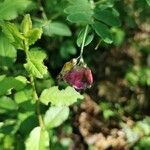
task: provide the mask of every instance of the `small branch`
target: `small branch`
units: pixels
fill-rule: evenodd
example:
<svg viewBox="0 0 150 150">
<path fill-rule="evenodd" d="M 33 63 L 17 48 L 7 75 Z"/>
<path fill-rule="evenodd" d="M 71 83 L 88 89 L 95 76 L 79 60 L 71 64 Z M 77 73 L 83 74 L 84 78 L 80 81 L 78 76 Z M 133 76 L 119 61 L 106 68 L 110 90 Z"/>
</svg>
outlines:
<svg viewBox="0 0 150 150">
<path fill-rule="evenodd" d="M 83 56 L 84 45 L 85 47 L 85 42 L 88 30 L 88 24 L 85 29 L 85 30 L 82 43 L 80 52 L 80 56 L 78 56 L 82 59 L 83 58 L 82 54 Z"/>
<path fill-rule="evenodd" d="M 44 124 L 41 113 L 40 112 L 40 101 L 37 94 L 34 81 L 34 77 L 32 76 L 30 76 L 30 80 L 33 90 L 33 97 L 36 101 L 36 110 L 39 122 L 40 127 L 43 128 L 44 128 Z M 23 41 L 24 45 L 24 48 L 27 59 L 27 60 L 30 59 L 28 54 L 29 48 L 28 44 L 26 40 Z"/>
<path fill-rule="evenodd" d="M 37 94 L 35 86 L 34 79 L 33 77 L 30 77 L 30 81 L 33 89 L 33 97 L 36 101 L 36 110 L 39 122 L 41 128 L 44 128 L 44 124 L 40 110 L 40 101 Z"/>
<path fill-rule="evenodd" d="M 99 41 L 96 46 L 95 49 L 96 51 L 98 49 L 100 45 L 102 40 L 99 40 Z"/>
<path fill-rule="evenodd" d="M 42 13 L 42 16 L 44 20 L 48 20 L 47 16 L 42 5 L 41 0 L 38 0 L 39 9 Z"/>
</svg>

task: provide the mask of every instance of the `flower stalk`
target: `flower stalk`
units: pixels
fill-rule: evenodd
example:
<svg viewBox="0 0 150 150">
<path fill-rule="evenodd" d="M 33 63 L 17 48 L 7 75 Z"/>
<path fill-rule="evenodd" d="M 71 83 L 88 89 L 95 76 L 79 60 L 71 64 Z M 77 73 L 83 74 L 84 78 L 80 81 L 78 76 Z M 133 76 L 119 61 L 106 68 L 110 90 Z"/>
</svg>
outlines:
<svg viewBox="0 0 150 150">
<path fill-rule="evenodd" d="M 86 38 L 88 31 L 88 25 L 86 25 L 86 26 L 83 38 L 81 48 L 79 57 L 81 62 L 82 60 L 83 62 L 83 52 L 86 40 Z"/>
</svg>

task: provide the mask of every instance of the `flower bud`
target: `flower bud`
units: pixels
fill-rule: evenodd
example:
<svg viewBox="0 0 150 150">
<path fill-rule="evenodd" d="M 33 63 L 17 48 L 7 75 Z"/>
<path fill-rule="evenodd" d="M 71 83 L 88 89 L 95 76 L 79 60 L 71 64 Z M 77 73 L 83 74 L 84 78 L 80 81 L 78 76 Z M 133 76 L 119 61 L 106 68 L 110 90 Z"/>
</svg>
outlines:
<svg viewBox="0 0 150 150">
<path fill-rule="evenodd" d="M 91 87 L 91 86 L 93 82 L 93 78 L 91 70 L 88 67 L 82 66 L 77 65 L 73 67 L 70 71 L 63 75 L 63 80 L 65 81 L 76 89 L 78 90 L 85 89 Z"/>
</svg>

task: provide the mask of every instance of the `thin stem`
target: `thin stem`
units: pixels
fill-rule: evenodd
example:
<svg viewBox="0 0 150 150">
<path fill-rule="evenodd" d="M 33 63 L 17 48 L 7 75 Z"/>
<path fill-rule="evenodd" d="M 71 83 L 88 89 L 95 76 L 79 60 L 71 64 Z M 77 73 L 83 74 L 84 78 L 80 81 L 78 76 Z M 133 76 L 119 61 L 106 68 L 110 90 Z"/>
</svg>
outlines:
<svg viewBox="0 0 150 150">
<path fill-rule="evenodd" d="M 48 20 L 47 16 L 42 5 L 41 0 L 38 0 L 39 8 L 42 13 L 42 16 L 44 20 Z"/>
<path fill-rule="evenodd" d="M 100 45 L 102 40 L 99 40 L 99 41 L 96 46 L 95 49 L 96 51 L 98 49 Z"/>
<path fill-rule="evenodd" d="M 88 24 L 85 29 L 85 30 L 82 43 L 80 52 L 80 56 L 78 56 L 82 59 L 83 59 L 83 55 L 82 57 L 84 48 L 85 45 L 85 42 L 88 30 Z"/>
<path fill-rule="evenodd" d="M 36 100 L 36 110 L 39 122 L 40 127 L 43 128 L 44 126 L 44 124 L 41 113 L 40 112 L 40 99 L 38 97 L 35 86 L 34 77 L 32 76 L 30 76 L 30 80 L 33 90 L 33 99 Z M 24 49 L 26 54 L 27 60 L 30 59 L 28 53 L 29 48 L 28 43 L 25 39 L 24 42 Z"/>
<path fill-rule="evenodd" d="M 36 110 L 39 122 L 41 128 L 44 128 L 44 124 L 40 110 L 40 101 L 37 94 L 35 86 L 35 84 L 34 79 L 31 75 L 30 80 L 33 90 L 33 97 L 36 101 Z"/>
</svg>

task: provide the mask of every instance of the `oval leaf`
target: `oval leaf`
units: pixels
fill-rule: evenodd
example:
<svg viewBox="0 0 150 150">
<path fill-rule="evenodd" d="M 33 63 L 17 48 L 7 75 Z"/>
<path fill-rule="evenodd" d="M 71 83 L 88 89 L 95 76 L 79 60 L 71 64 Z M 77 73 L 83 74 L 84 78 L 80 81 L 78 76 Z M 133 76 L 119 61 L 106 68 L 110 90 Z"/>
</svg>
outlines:
<svg viewBox="0 0 150 150">
<path fill-rule="evenodd" d="M 59 22 L 50 22 L 50 21 L 43 27 L 44 33 L 44 34 L 50 36 L 54 35 L 67 36 L 71 36 L 72 33 L 71 32 L 69 28 L 66 24 Z"/>
<path fill-rule="evenodd" d="M 50 101 L 51 103 L 52 104 L 58 106 L 69 106 L 74 103 L 77 102 L 77 99 L 83 99 L 83 96 L 79 93 L 73 88 L 68 86 L 66 89 L 60 90 L 59 91 L 58 86 L 55 86 L 48 89 L 45 89 L 42 93 L 40 97 L 42 103 L 46 104 L 47 106 Z"/>
<path fill-rule="evenodd" d="M 49 137 L 48 132 L 44 129 L 43 129 L 40 127 L 35 127 L 31 132 L 28 139 L 27 140 L 25 144 L 26 146 L 26 150 L 48 150 L 49 144 Z"/>
<path fill-rule="evenodd" d="M 77 39 L 77 43 L 78 47 L 80 47 L 82 43 L 84 35 L 85 30 L 81 30 L 79 34 Z M 84 46 L 86 46 L 91 43 L 94 37 L 94 34 L 93 33 L 89 34 L 89 32 L 86 37 Z"/>
<path fill-rule="evenodd" d="M 108 27 L 104 24 L 100 22 L 96 22 L 93 24 L 93 28 L 98 35 L 102 38 L 103 41 L 104 39 L 104 42 L 109 43 L 109 44 L 113 42 L 112 40 L 112 36 L 110 31 Z"/>
<path fill-rule="evenodd" d="M 69 114 L 69 108 L 65 106 L 54 106 L 50 107 L 48 111 L 46 113 L 44 117 L 44 122 L 46 126 L 46 127 L 50 129 L 51 128 L 58 127 L 60 125 L 68 118 Z"/>
<path fill-rule="evenodd" d="M 116 15 L 115 14 L 112 9 L 108 8 L 103 10 L 99 9 L 96 9 L 94 13 L 94 17 L 98 20 L 103 22 L 107 24 L 107 25 L 114 26 L 119 26 L 120 24 L 120 22 L 118 16 Z"/>
</svg>

